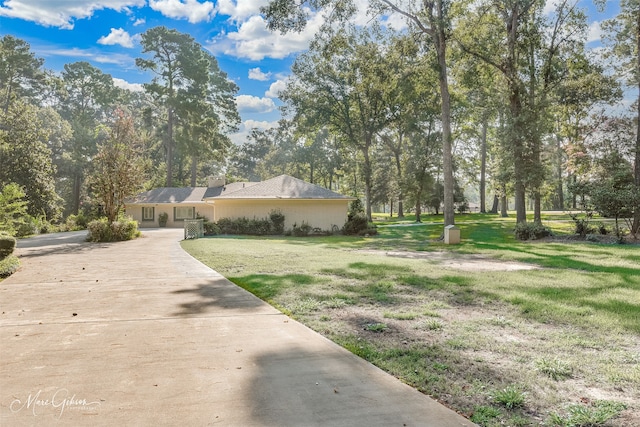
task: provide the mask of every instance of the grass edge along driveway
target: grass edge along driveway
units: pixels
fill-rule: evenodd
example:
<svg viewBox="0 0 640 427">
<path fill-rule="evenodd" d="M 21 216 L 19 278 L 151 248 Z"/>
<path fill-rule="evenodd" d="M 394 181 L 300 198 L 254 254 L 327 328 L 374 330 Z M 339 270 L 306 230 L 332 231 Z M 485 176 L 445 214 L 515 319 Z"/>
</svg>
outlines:
<svg viewBox="0 0 640 427">
<path fill-rule="evenodd" d="M 458 222 L 464 239 L 461 245 L 447 248 L 434 240 L 442 229 L 440 224 L 380 227 L 380 235 L 366 239 L 337 236 L 317 238 L 259 238 L 223 236 L 182 242 L 183 248 L 219 273 L 332 340 L 483 426 L 513 425 L 599 426 L 640 425 L 640 246 L 600 245 L 572 242 L 516 242 L 511 235 L 512 222 L 469 215 L 481 219 Z M 500 262 L 523 261 L 540 269 L 519 271 L 471 270 L 442 265 L 443 258 L 458 260 L 482 257 Z M 417 257 L 386 256 L 390 251 L 421 255 Z M 567 228 L 565 220 L 552 224 L 561 231 Z"/>
</svg>

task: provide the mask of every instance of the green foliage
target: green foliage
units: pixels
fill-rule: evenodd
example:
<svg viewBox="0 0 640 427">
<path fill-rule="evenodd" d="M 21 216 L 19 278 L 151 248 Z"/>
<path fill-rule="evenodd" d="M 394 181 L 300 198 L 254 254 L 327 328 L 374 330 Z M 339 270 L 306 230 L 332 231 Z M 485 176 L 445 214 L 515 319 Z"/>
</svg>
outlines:
<svg viewBox="0 0 640 427">
<path fill-rule="evenodd" d="M 474 409 L 473 413 L 470 418 L 471 421 L 481 426 L 487 425 L 500 416 L 501 414 L 500 410 L 489 406 L 479 406 Z"/>
<path fill-rule="evenodd" d="M 555 358 L 542 358 L 536 361 L 536 366 L 537 370 L 551 378 L 555 380 L 561 380 L 569 378 L 572 376 L 572 369 L 570 365 L 566 362 L 562 360 Z"/>
<path fill-rule="evenodd" d="M 377 228 L 375 224 L 369 222 L 365 214 L 361 212 L 350 217 L 345 223 L 343 227 L 343 233 L 346 235 L 377 235 Z"/>
<path fill-rule="evenodd" d="M 5 278 L 9 276 L 14 273 L 18 269 L 20 265 L 20 261 L 15 255 L 10 255 L 0 260 L 0 278 Z"/>
<path fill-rule="evenodd" d="M 523 406 L 525 401 L 525 393 L 516 386 L 511 385 L 503 389 L 494 392 L 492 396 L 494 401 L 504 406 L 509 409 L 517 408 Z"/>
<path fill-rule="evenodd" d="M 4 186 L 4 187 L 0 193 L 0 232 L 5 232 L 9 234 L 15 235 L 20 226 L 24 223 L 27 214 L 26 210 L 27 202 L 24 200 L 25 194 L 19 186 L 13 182 Z"/>
<path fill-rule="evenodd" d="M 125 115 L 123 111 L 116 111 L 116 118 L 107 132 L 106 138 L 92 162 L 93 168 L 90 179 L 90 184 L 96 200 L 102 207 L 109 221 L 114 222 L 124 209 L 125 200 L 134 195 L 142 188 L 145 173 L 141 150 L 136 132 L 133 123 L 133 118 Z"/>
<path fill-rule="evenodd" d="M 551 415 L 551 425 L 559 427 L 600 427 L 605 425 L 610 420 L 618 416 L 626 407 L 622 402 L 602 401 L 596 401 L 589 405 L 581 404 L 574 404 L 568 407 L 566 416 L 555 413 Z"/>
<path fill-rule="evenodd" d="M 43 215 L 50 220 L 59 219 L 61 199 L 55 191 L 54 178 L 55 170 L 52 161 L 52 151 L 47 145 L 50 134 L 38 117 L 38 108 L 21 101 L 13 101 L 7 110 L 0 109 L 0 186 L 5 186 L 11 183 L 17 184 L 24 193 L 24 198 L 28 203 L 26 207 L 27 213 L 34 217 Z"/>
<path fill-rule="evenodd" d="M 517 223 L 514 230 L 515 237 L 519 240 L 535 240 L 550 236 L 552 235 L 551 229 L 540 224 L 534 223 Z"/>
<path fill-rule="evenodd" d="M 272 210 L 269 216 L 272 226 L 272 230 L 273 234 L 280 235 L 284 233 L 284 229 L 285 217 L 283 213 L 279 210 Z"/>
<path fill-rule="evenodd" d="M 296 224 L 293 225 L 292 234 L 297 237 L 303 237 L 308 236 L 311 231 L 312 231 L 312 227 L 307 223 L 303 221 L 301 225 L 299 226 Z"/>
<path fill-rule="evenodd" d="M 364 207 L 362 201 L 359 199 L 355 199 L 350 203 L 348 213 L 348 220 L 350 220 L 359 214 L 364 214 Z"/>
<path fill-rule="evenodd" d="M 0 259 L 7 257 L 12 254 L 15 249 L 17 241 L 14 237 L 9 235 L 0 233 Z"/>
<path fill-rule="evenodd" d="M 160 212 L 158 216 L 159 224 L 160 227 L 162 227 L 166 226 L 169 216 L 168 213 L 164 212 Z"/>
<path fill-rule="evenodd" d="M 594 214 L 590 211 L 587 211 L 584 215 L 577 214 L 570 214 L 571 219 L 574 221 L 575 227 L 575 234 L 580 235 L 578 236 L 584 237 L 588 234 L 594 233 L 595 228 L 589 224 Z"/>
<path fill-rule="evenodd" d="M 219 226 L 215 223 L 207 220 L 206 219 L 203 223 L 204 230 L 204 234 L 209 236 L 221 234 L 221 230 Z"/>
<path fill-rule="evenodd" d="M 365 325 L 365 329 L 372 332 L 383 332 L 387 330 L 388 329 L 388 325 L 384 323 L 370 323 Z"/>
<path fill-rule="evenodd" d="M 218 221 L 216 225 L 217 234 L 246 235 L 255 235 L 260 236 L 276 234 L 282 234 L 280 233 L 276 233 L 276 227 L 270 218 L 265 218 L 259 219 L 255 218 L 251 219 L 244 217 L 239 218 L 223 218 Z M 284 222 L 284 215 L 280 214 L 278 215 L 282 215 L 282 222 Z M 280 218 L 277 214 L 275 219 L 280 220 Z"/>
<path fill-rule="evenodd" d="M 104 217 L 97 220 L 91 221 L 88 225 L 88 235 L 87 240 L 93 242 L 107 242 L 131 240 L 140 236 L 137 222 L 130 218 L 126 218 L 122 217 L 115 221 L 109 222 L 107 218 Z"/>
</svg>

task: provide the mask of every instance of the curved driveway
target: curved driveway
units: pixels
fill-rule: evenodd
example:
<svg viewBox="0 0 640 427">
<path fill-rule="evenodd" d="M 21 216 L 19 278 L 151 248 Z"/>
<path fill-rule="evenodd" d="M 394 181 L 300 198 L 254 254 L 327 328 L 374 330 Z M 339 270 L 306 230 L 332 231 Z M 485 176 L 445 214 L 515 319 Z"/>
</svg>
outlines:
<svg viewBox="0 0 640 427">
<path fill-rule="evenodd" d="M 85 233 L 68 233 L 40 236 L 18 242 L 21 270 L 0 283 L 0 426 L 54 425 L 126 426 L 468 426 L 472 423 L 294 321 L 189 256 L 179 245 L 183 230 L 159 229 L 144 231 L 142 238 L 127 242 L 100 244 L 84 242 Z"/>
</svg>

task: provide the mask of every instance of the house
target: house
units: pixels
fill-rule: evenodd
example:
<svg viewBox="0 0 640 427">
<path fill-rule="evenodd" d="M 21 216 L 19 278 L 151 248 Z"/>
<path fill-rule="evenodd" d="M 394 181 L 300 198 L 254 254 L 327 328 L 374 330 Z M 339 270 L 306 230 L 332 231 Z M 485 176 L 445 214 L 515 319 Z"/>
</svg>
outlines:
<svg viewBox="0 0 640 427">
<path fill-rule="evenodd" d="M 167 227 L 182 227 L 185 219 L 192 219 L 199 215 L 214 223 L 223 218 L 268 218 L 271 211 L 278 210 L 285 215 L 285 230 L 291 230 L 294 224 L 301 225 L 304 221 L 312 227 L 324 230 L 332 230 L 333 226 L 342 227 L 347 219 L 348 205 L 354 198 L 343 195 L 314 184 L 286 175 L 281 175 L 263 182 L 238 182 L 226 184 L 223 177 L 209 177 L 208 187 L 159 188 L 142 193 L 127 201 L 126 206 L 126 213 L 139 223 L 140 227 L 158 227 L 160 213 L 168 214 Z"/>
</svg>

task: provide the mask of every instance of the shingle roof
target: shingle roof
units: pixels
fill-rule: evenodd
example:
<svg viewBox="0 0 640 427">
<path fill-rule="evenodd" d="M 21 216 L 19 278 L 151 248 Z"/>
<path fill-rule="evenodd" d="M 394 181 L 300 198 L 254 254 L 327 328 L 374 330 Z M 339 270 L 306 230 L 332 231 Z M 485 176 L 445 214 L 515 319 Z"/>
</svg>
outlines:
<svg viewBox="0 0 640 427">
<path fill-rule="evenodd" d="M 314 184 L 286 175 L 279 176 L 262 182 L 241 182 L 229 183 L 222 187 L 183 187 L 179 188 L 163 187 L 155 189 L 139 194 L 128 201 L 128 203 L 146 204 L 167 203 L 188 203 L 201 202 L 205 199 L 328 199 L 352 199 L 351 197 L 345 196 Z"/>
<path fill-rule="evenodd" d="M 302 180 L 286 175 L 280 175 L 280 176 L 242 188 L 232 191 L 226 191 L 218 196 L 214 196 L 214 199 L 351 199 L 351 198 L 314 184 L 308 183 Z"/>
</svg>

